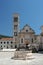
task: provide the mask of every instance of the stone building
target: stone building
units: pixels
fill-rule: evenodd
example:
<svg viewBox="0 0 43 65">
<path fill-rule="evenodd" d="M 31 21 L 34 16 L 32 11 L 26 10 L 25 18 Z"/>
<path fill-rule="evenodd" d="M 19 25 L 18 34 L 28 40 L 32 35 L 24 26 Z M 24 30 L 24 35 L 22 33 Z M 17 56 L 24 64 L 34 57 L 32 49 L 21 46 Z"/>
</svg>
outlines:
<svg viewBox="0 0 43 65">
<path fill-rule="evenodd" d="M 7 49 L 13 49 L 14 48 L 13 39 L 14 38 L 4 38 L 6 37 L 0 39 L 0 49 L 4 49 L 2 48 Z"/>
<path fill-rule="evenodd" d="M 20 23 L 19 19 L 19 15 L 18 14 L 14 14 L 13 22 L 14 24 L 14 33 L 13 38 L 14 42 L 13 40 L 15 47 L 24 46 L 26 46 L 28 44 L 29 45 L 30 44 L 34 47 L 39 50 L 39 49 L 43 49 L 43 26 L 41 26 L 41 31 L 40 35 L 36 35 L 34 30 L 27 24 L 22 28 L 24 29 L 19 30 L 19 21 Z M 14 39 L 15 39 L 15 40 L 14 41 Z"/>
<path fill-rule="evenodd" d="M 20 23 L 19 14 L 17 14 L 17 13 L 13 15 L 13 37 L 11 38 L 12 37 L 8 38 L 9 37 L 5 38 L 6 37 L 2 38 L 4 37 L 0 38 L 0 49 L 3 48 L 1 49 L 5 48 L 9 49 L 8 48 L 12 49 L 13 47 L 13 49 L 19 47 L 20 46 L 24 46 L 32 44 L 31 45 L 31 46 L 37 48 L 35 49 L 42 50 L 43 48 L 43 26 L 41 26 L 41 31 L 40 35 L 36 35 L 35 31 L 27 24 L 23 27 L 24 28 L 20 30 L 20 26 L 19 28 Z"/>
</svg>

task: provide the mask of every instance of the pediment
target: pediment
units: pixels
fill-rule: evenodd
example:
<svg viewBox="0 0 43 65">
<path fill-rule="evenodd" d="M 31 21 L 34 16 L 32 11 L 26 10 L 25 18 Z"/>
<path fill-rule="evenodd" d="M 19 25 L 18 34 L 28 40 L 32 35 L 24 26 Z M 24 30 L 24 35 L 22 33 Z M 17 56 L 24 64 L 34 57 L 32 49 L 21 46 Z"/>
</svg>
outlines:
<svg viewBox="0 0 43 65">
<path fill-rule="evenodd" d="M 21 31 L 22 32 L 27 32 L 25 33 L 29 32 L 27 33 L 31 32 L 29 33 L 34 33 L 34 31 L 30 26 L 26 24 Z"/>
</svg>

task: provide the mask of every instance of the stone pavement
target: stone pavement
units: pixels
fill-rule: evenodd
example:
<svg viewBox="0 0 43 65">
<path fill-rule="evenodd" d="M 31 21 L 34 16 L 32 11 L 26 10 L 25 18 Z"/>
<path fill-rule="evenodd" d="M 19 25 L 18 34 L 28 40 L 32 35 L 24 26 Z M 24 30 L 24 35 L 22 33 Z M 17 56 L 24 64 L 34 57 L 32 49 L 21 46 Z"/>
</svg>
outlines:
<svg viewBox="0 0 43 65">
<path fill-rule="evenodd" d="M 14 53 L 15 52 L 0 52 L 0 65 L 43 65 L 43 54 L 39 53 L 33 53 L 33 57 L 35 57 L 33 59 L 25 60 L 14 60 L 10 58 L 13 57 Z"/>
</svg>

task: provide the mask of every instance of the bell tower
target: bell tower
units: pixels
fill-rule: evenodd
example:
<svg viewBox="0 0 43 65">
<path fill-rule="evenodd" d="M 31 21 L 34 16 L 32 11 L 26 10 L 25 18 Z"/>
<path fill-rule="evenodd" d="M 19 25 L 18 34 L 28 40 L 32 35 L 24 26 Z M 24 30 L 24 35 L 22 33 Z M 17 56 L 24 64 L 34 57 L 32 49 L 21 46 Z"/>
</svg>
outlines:
<svg viewBox="0 0 43 65">
<path fill-rule="evenodd" d="M 19 14 L 15 13 L 17 14 L 14 14 L 13 19 L 13 40 L 15 48 L 19 47 L 18 46 L 19 37 L 18 39 L 19 27 Z"/>
<path fill-rule="evenodd" d="M 43 24 L 41 27 L 41 34 L 43 37 Z"/>
</svg>

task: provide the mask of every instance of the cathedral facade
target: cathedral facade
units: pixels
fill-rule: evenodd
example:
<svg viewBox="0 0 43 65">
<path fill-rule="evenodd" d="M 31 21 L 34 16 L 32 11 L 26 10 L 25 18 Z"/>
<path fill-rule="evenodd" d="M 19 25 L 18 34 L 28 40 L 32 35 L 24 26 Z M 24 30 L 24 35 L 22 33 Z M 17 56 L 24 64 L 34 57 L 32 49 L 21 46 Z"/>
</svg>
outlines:
<svg viewBox="0 0 43 65">
<path fill-rule="evenodd" d="M 0 38 L 0 49 L 6 48 L 7 49 L 11 48 L 10 49 L 18 48 L 19 46 L 24 47 L 22 46 L 26 47 L 24 46 L 28 45 L 32 44 L 30 45 L 38 50 L 43 50 L 43 26 L 39 27 L 41 28 L 41 32 L 40 35 L 36 35 L 34 30 L 27 24 L 20 30 L 19 24 L 20 26 L 19 22 L 20 24 L 19 13 L 18 15 L 17 13 L 13 15 L 13 37 L 9 38 L 7 37 L 6 39 L 5 37 L 3 38 L 4 37 Z"/>
<path fill-rule="evenodd" d="M 15 45 L 15 47 L 22 46 L 26 46 L 28 44 L 29 45 L 30 44 L 37 49 L 43 49 L 43 26 L 41 26 L 41 31 L 40 35 L 36 35 L 34 30 L 27 24 L 22 28 L 24 29 L 19 30 L 19 21 L 20 23 L 19 18 L 19 14 L 14 14 L 13 18 L 14 16 L 13 20 L 14 26 L 13 30 L 14 28 L 13 41 Z"/>
</svg>

